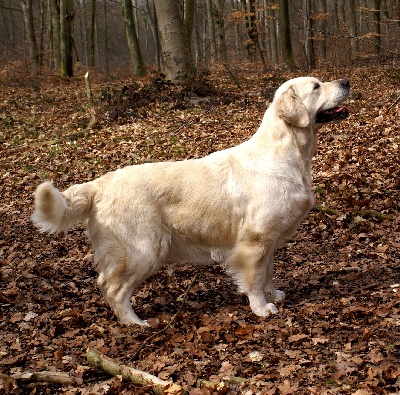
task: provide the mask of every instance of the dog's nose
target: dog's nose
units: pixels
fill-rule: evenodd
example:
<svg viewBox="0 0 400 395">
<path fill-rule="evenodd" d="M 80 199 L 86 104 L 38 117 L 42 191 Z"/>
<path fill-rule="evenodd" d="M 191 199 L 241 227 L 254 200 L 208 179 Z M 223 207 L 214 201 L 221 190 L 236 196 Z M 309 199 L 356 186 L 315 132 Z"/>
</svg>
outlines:
<svg viewBox="0 0 400 395">
<path fill-rule="evenodd" d="M 340 81 L 340 85 L 344 88 L 348 88 L 346 89 L 350 88 L 350 81 L 347 79 L 341 79 Z"/>
</svg>

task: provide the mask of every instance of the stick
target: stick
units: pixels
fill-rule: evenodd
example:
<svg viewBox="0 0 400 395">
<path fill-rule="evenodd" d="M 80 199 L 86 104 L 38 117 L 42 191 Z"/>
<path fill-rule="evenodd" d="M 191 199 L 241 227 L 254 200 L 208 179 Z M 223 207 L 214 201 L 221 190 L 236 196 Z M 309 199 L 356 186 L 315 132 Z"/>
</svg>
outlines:
<svg viewBox="0 0 400 395">
<path fill-rule="evenodd" d="M 111 359 L 102 354 L 97 349 L 88 348 L 87 350 L 86 357 L 89 364 L 93 367 L 100 369 L 113 376 L 122 376 L 122 380 L 145 386 L 150 386 L 156 394 L 177 395 L 182 394 L 182 388 L 178 385 L 171 382 L 162 380 L 157 377 L 146 372 L 129 367 L 115 362 Z"/>
<path fill-rule="evenodd" d="M 45 371 L 41 372 L 28 372 L 16 374 L 12 375 L 11 377 L 16 380 L 35 382 L 44 382 L 56 384 L 67 385 L 80 385 L 84 382 L 81 378 L 75 377 L 63 372 L 56 372 Z"/>
<path fill-rule="evenodd" d="M 180 313 L 182 309 L 185 304 L 188 297 L 188 295 L 193 285 L 197 278 L 197 273 L 193 278 L 189 286 L 185 292 L 184 297 L 180 306 L 178 310 L 172 317 L 167 325 L 167 326 L 156 332 L 152 335 L 145 339 L 138 348 L 133 355 L 130 360 L 131 361 L 136 359 L 143 348 L 153 339 L 163 333 L 172 325 L 176 318 Z"/>
<path fill-rule="evenodd" d="M 85 75 L 86 93 L 91 116 L 91 120 L 89 124 L 88 128 L 92 129 L 95 125 L 97 122 L 96 113 L 93 98 L 90 82 L 89 77 L 89 73 L 88 71 Z"/>
<path fill-rule="evenodd" d="M 388 114 L 393 107 L 398 103 L 400 102 L 400 96 L 399 96 L 394 103 L 393 102 L 387 110 L 386 109 L 386 114 Z"/>
</svg>

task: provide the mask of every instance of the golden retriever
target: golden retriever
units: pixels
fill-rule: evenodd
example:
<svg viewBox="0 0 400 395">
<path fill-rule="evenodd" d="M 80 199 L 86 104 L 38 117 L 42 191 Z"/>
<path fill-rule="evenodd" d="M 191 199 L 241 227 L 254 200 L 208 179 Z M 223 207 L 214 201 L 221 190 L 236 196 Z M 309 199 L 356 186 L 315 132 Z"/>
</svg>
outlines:
<svg viewBox="0 0 400 395">
<path fill-rule="evenodd" d="M 292 236 L 314 203 L 312 188 L 311 164 L 316 145 L 316 130 L 327 122 L 346 118 L 350 112 L 341 103 L 348 97 L 350 86 L 347 78 L 324 83 L 313 77 L 300 77 L 288 81 L 278 88 L 257 132 L 247 141 L 235 147 L 213 153 L 203 158 L 172 162 L 153 163 L 131 166 L 108 173 L 93 181 L 72 186 L 62 193 L 49 182 L 42 183 L 35 192 L 35 208 L 31 219 L 42 232 L 60 232 L 85 219 L 99 269 L 98 286 L 121 324 L 147 324 L 132 311 L 131 299 L 134 289 L 155 273 L 167 262 L 225 263 L 236 279 L 241 291 L 246 293 L 253 313 L 264 317 L 279 312 L 272 302 L 282 300 L 285 295 L 273 286 L 273 252 Z"/>
</svg>

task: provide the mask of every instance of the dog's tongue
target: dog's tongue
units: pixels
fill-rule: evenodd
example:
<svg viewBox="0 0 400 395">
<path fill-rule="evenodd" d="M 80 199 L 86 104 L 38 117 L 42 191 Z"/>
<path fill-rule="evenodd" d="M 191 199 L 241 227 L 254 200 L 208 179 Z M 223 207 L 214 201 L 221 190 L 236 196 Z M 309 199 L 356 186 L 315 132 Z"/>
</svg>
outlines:
<svg viewBox="0 0 400 395">
<path fill-rule="evenodd" d="M 328 122 L 336 120 L 339 120 L 347 118 L 349 114 L 349 110 L 348 107 L 343 105 L 344 106 L 339 106 L 322 111 L 321 112 L 317 114 L 317 122 L 323 123 L 324 122 Z"/>
<path fill-rule="evenodd" d="M 333 111 L 336 113 L 349 112 L 349 108 L 346 106 L 339 106 L 334 108 L 333 107 Z"/>
</svg>

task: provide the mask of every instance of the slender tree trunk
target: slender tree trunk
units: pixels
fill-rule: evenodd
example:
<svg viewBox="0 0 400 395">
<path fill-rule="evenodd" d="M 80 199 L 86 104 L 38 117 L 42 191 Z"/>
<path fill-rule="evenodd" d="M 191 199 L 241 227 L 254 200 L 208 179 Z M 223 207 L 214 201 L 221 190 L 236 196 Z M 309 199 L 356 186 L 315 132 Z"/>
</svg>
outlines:
<svg viewBox="0 0 400 395">
<path fill-rule="evenodd" d="M 277 11 L 274 4 L 268 7 L 269 19 L 269 29 L 270 41 L 271 53 L 270 53 L 272 65 L 277 65 L 278 63 L 278 50 L 277 29 Z"/>
<path fill-rule="evenodd" d="M 40 30 L 39 51 L 39 63 L 41 67 L 43 65 L 44 47 L 44 37 L 46 21 L 45 20 L 45 2 L 44 0 L 40 0 L 39 4 L 40 10 Z"/>
<path fill-rule="evenodd" d="M 224 14 L 224 8 L 225 0 L 215 0 L 216 7 L 216 11 L 215 15 L 217 31 L 218 54 L 219 58 L 223 61 L 227 61 L 227 50 L 225 37 Z"/>
<path fill-rule="evenodd" d="M 319 31 L 320 29 L 319 38 L 319 44 L 318 49 L 319 57 L 320 62 L 326 60 L 327 52 L 327 34 L 326 36 L 327 28 L 327 0 L 320 0 L 319 3 L 319 12 L 323 15 L 319 23 Z"/>
<path fill-rule="evenodd" d="M 374 10 L 373 14 L 374 18 L 374 26 L 375 34 L 374 39 L 375 49 L 375 53 L 378 54 L 381 52 L 381 24 L 380 26 L 381 20 L 381 0 L 374 0 Z"/>
<path fill-rule="evenodd" d="M 54 68 L 60 72 L 61 66 L 61 37 L 60 14 L 60 9 L 57 0 L 49 0 L 49 4 L 51 19 L 52 35 L 52 39 L 54 55 Z"/>
<path fill-rule="evenodd" d="M 313 43 L 314 42 L 313 37 L 313 22 L 311 17 L 312 13 L 311 6 L 311 0 L 304 0 L 304 16 L 305 38 L 305 52 L 307 64 L 307 68 L 315 68 L 314 48 Z"/>
<path fill-rule="evenodd" d="M 61 51 L 60 74 L 63 77 L 69 77 L 73 76 L 73 50 L 72 27 L 72 21 L 74 16 L 72 9 L 72 0 L 60 0 L 60 28 L 61 34 L 60 47 Z"/>
<path fill-rule="evenodd" d="M 147 15 L 150 21 L 150 27 L 152 31 L 155 44 L 155 60 L 157 67 L 158 70 L 162 69 L 161 68 L 161 47 L 159 35 L 158 23 L 155 9 L 154 0 L 146 0 L 146 3 Z"/>
<path fill-rule="evenodd" d="M 201 40 L 199 30 L 199 26 L 201 22 L 201 17 L 196 9 L 194 16 L 194 29 L 192 35 L 193 36 L 192 43 L 193 47 L 192 54 L 192 60 L 194 63 L 195 67 L 199 67 L 198 66 L 204 59 L 204 57 L 201 48 Z"/>
<path fill-rule="evenodd" d="M 107 20 L 108 22 L 107 13 L 107 0 L 103 0 L 104 20 L 104 56 L 105 64 L 106 76 L 110 75 L 109 74 L 109 64 L 108 45 L 108 25 Z"/>
<path fill-rule="evenodd" d="M 351 35 L 353 38 L 351 38 L 351 48 L 352 58 L 355 58 L 354 53 L 356 57 L 359 52 L 359 42 L 357 38 L 354 38 L 358 36 L 358 32 L 356 16 L 356 11 L 355 13 L 356 7 L 355 0 L 348 0 L 348 4 L 347 2 L 348 7 L 347 12 L 349 23 L 349 28 Z"/>
<path fill-rule="evenodd" d="M 211 54 L 213 55 L 211 58 L 211 63 L 215 62 L 214 61 L 214 57 L 213 56 L 217 56 L 216 43 L 215 26 L 213 14 L 213 7 L 212 0 L 206 0 L 206 12 L 207 16 L 208 36 L 209 46 Z"/>
<path fill-rule="evenodd" d="M 280 22 L 280 30 L 282 57 L 282 63 L 291 70 L 296 69 L 296 66 L 294 60 L 291 39 L 290 23 L 289 0 L 281 0 L 281 6 L 279 10 Z"/>
<path fill-rule="evenodd" d="M 234 35 L 235 49 L 236 55 L 238 62 L 241 58 L 242 48 L 240 36 L 240 27 L 239 23 L 235 23 L 234 30 Z M 231 0 L 231 9 L 239 12 L 239 8 L 238 8 L 241 4 L 242 3 L 238 3 L 234 0 Z"/>
<path fill-rule="evenodd" d="M 121 6 L 123 17 L 125 29 L 126 36 L 128 44 L 133 70 L 135 74 L 140 75 L 145 75 L 145 68 L 140 48 L 135 25 L 132 5 L 131 0 L 121 0 Z"/>
<path fill-rule="evenodd" d="M 36 69 L 39 65 L 39 56 L 37 44 L 35 34 L 33 17 L 32 0 L 21 0 L 21 5 L 23 13 L 24 24 L 25 32 L 25 36 L 28 44 L 29 52 L 29 56 Z"/>
<path fill-rule="evenodd" d="M 90 34 L 90 62 L 89 64 L 90 68 L 94 68 L 95 64 L 95 31 L 96 11 L 96 0 L 91 0 L 91 13 Z"/>
<path fill-rule="evenodd" d="M 180 15 L 179 2 L 175 0 L 156 0 L 155 5 L 161 36 L 161 42 L 163 61 L 163 70 L 166 75 L 166 79 L 176 83 L 183 82 L 192 71 L 192 66 L 190 54 L 190 44 L 188 38 L 187 31 L 181 19 Z"/>
</svg>

